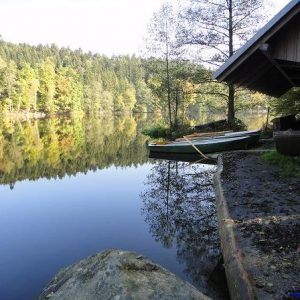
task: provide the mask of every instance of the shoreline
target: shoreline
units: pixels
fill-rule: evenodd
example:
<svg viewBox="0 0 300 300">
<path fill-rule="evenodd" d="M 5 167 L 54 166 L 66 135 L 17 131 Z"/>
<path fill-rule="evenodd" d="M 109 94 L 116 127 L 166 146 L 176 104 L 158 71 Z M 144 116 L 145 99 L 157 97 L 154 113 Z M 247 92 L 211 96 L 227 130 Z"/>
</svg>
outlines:
<svg viewBox="0 0 300 300">
<path fill-rule="evenodd" d="M 17 120 L 25 121 L 39 119 L 44 119 L 47 117 L 46 113 L 40 112 L 10 112 L 6 113 L 0 113 L 0 116 L 3 118 L 7 118 Z"/>
<path fill-rule="evenodd" d="M 218 170 L 214 178 L 221 245 L 223 254 L 228 285 L 232 299 L 289 299 L 292 292 L 299 292 L 300 286 L 300 280 L 297 276 L 300 271 L 300 245 L 298 244 L 300 236 L 300 193 L 299 188 L 300 180 L 293 177 L 284 177 L 280 175 L 278 167 L 268 164 L 262 160 L 259 153 L 226 153 L 219 157 Z"/>
</svg>

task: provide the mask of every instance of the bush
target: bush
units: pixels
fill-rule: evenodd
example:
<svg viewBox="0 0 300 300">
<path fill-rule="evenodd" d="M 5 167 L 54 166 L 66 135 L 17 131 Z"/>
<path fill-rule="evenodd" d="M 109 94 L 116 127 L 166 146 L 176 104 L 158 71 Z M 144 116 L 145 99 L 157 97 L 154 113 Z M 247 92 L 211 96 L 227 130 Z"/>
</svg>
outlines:
<svg viewBox="0 0 300 300">
<path fill-rule="evenodd" d="M 244 122 L 237 118 L 235 118 L 234 125 L 235 126 L 231 127 L 230 126 L 227 121 L 228 120 L 221 120 L 208 123 L 201 125 L 195 126 L 195 129 L 200 132 L 222 131 L 232 130 L 237 131 L 243 131 L 247 130 L 247 127 Z"/>
<path fill-rule="evenodd" d="M 166 138 L 170 136 L 171 134 L 171 130 L 167 126 L 160 124 L 155 124 L 155 125 L 149 128 L 144 129 L 142 132 L 143 134 L 151 137 L 152 138 Z"/>
<path fill-rule="evenodd" d="M 235 118 L 234 126 L 233 126 L 232 130 L 239 131 L 243 131 L 247 130 L 247 127 L 245 123 L 241 120 L 237 118 Z"/>
<path fill-rule="evenodd" d="M 272 109 L 276 116 L 277 115 L 281 115 L 300 114 L 300 88 L 293 88 L 286 93 L 282 96 L 278 98 L 273 98 L 271 104 Z"/>
<path fill-rule="evenodd" d="M 143 134 L 155 139 L 160 138 L 173 140 L 180 137 L 194 133 L 195 131 L 202 132 L 226 131 L 229 130 L 242 131 L 247 129 L 246 125 L 239 119 L 235 119 L 235 123 L 234 128 L 230 128 L 230 127 L 226 120 L 222 120 L 202 125 L 191 127 L 188 125 L 180 125 L 175 128 L 170 128 L 165 125 L 161 124 L 155 124 L 154 126 L 147 128 L 142 131 Z"/>
<path fill-rule="evenodd" d="M 188 135 L 196 131 L 195 130 L 194 128 L 187 125 L 182 125 L 178 126 L 175 128 L 170 128 L 165 125 L 159 124 L 157 124 L 149 128 L 144 129 L 142 132 L 143 134 L 151 137 L 156 139 L 161 138 L 170 140 L 174 140 L 185 135 Z"/>
</svg>

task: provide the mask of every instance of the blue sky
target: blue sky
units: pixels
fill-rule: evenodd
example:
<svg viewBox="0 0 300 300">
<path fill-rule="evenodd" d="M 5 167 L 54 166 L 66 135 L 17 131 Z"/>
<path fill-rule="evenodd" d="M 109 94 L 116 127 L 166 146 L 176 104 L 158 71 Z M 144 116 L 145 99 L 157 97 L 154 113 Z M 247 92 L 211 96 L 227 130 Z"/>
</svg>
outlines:
<svg viewBox="0 0 300 300">
<path fill-rule="evenodd" d="M 55 43 L 60 46 L 70 46 L 72 49 L 81 48 L 86 51 L 90 51 L 108 55 L 117 54 L 129 54 L 138 53 L 142 43 L 142 38 L 146 31 L 146 26 L 154 11 L 156 11 L 165 0 L 0 0 L 0 33 L 4 40 L 17 43 L 22 42 L 30 43 L 35 45 L 39 43 L 46 44 Z M 274 13 L 290 1 L 288 0 L 268 0 L 273 2 L 272 8 Z"/>
</svg>

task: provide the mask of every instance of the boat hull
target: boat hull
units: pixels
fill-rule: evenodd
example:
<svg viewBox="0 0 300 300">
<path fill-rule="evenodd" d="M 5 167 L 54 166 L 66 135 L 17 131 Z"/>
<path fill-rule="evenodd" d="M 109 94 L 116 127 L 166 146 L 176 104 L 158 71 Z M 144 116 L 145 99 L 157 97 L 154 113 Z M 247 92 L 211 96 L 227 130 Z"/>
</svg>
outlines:
<svg viewBox="0 0 300 300">
<path fill-rule="evenodd" d="M 229 138 L 220 139 L 216 139 L 197 141 L 192 142 L 195 147 L 203 153 L 211 153 L 228 151 L 235 150 L 243 149 L 247 149 L 249 140 L 249 137 L 245 137 Z M 170 153 L 189 153 L 193 154 L 198 152 L 190 143 L 186 142 L 179 142 L 165 145 L 161 145 L 149 144 L 148 147 L 151 152 Z"/>
<path fill-rule="evenodd" d="M 254 146 L 258 144 L 260 137 L 261 133 L 261 129 L 257 129 L 257 130 L 244 131 L 238 132 L 228 132 L 223 135 L 200 136 L 194 135 L 196 136 L 192 135 L 186 137 L 194 141 L 201 141 L 213 139 L 220 139 L 233 138 L 244 137 L 248 137 L 248 146 Z M 184 141 L 183 137 L 177 141 Z"/>
<path fill-rule="evenodd" d="M 261 132 L 260 128 L 259 130 L 246 131 L 240 132 L 227 133 L 226 132 L 225 137 L 238 137 L 247 136 L 249 137 L 248 142 L 248 146 L 254 146 L 258 144 L 260 138 Z"/>
<path fill-rule="evenodd" d="M 236 133 L 229 133 L 222 136 L 210 137 L 213 139 L 221 139 L 228 138 L 243 137 L 247 137 L 248 139 L 248 146 L 251 147 L 257 145 L 260 139 L 260 133 L 252 133 L 248 135 L 244 133 L 242 133 L 238 134 L 238 132 Z M 207 137 L 205 138 L 199 138 L 199 140 L 201 140 L 210 139 Z M 196 139 L 195 139 L 193 140 L 198 140 Z"/>
</svg>

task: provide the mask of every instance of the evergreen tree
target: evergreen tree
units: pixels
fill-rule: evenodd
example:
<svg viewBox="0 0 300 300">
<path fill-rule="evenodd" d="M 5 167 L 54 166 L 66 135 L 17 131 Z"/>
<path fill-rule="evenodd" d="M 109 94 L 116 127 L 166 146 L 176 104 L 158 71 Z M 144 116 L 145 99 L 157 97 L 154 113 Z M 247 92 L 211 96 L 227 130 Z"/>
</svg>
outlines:
<svg viewBox="0 0 300 300">
<path fill-rule="evenodd" d="M 23 110 L 29 111 L 31 110 L 36 111 L 37 105 L 37 94 L 39 82 L 36 76 L 34 69 L 27 63 L 25 63 L 22 68 L 18 71 L 17 80 L 17 89 L 16 104 L 14 108 L 18 111 Z"/>
<path fill-rule="evenodd" d="M 47 58 L 45 62 L 43 62 L 39 68 L 39 81 L 40 83 L 38 92 L 39 108 L 42 111 L 44 111 L 51 114 L 55 112 L 56 112 L 54 97 L 55 95 L 55 89 L 56 79 L 55 66 L 51 59 Z"/>
</svg>

